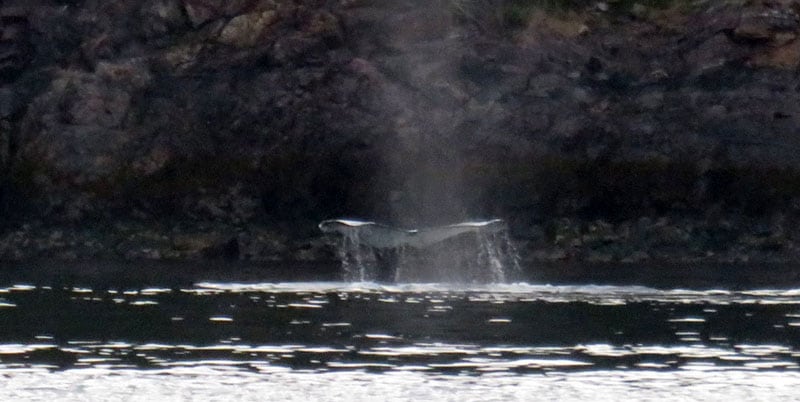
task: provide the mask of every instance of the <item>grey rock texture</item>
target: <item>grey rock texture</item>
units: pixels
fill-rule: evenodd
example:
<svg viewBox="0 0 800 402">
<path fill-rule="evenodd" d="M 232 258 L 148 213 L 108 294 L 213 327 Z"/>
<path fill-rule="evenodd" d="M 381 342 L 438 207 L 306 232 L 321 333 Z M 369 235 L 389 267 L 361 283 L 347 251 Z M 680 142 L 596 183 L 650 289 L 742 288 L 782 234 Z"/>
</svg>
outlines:
<svg viewBox="0 0 800 402">
<path fill-rule="evenodd" d="M 252 260 L 335 259 L 331 246 L 316 233 L 316 221 L 339 216 L 367 217 L 406 226 L 432 225 L 476 217 L 506 217 L 528 261 L 638 262 L 652 260 L 730 261 L 797 261 L 800 211 L 800 26 L 797 1 L 719 2 L 686 8 L 651 9 L 638 4 L 626 10 L 612 3 L 560 12 L 533 11 L 521 25 L 502 15 L 504 1 L 265 0 L 7 1 L 0 5 L 0 199 L 3 217 L 0 259 L 54 258 L 226 258 Z"/>
</svg>

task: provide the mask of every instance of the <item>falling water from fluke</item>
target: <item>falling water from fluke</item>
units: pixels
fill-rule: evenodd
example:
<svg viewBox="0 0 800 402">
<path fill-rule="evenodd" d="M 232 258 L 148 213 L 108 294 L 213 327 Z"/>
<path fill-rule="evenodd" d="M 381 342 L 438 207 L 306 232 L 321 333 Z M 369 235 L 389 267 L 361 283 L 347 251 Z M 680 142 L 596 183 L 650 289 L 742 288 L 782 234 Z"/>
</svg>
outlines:
<svg viewBox="0 0 800 402">
<path fill-rule="evenodd" d="M 509 236 L 506 223 L 499 219 L 463 222 L 451 225 L 411 230 L 395 228 L 373 222 L 347 219 L 324 220 L 318 227 L 324 232 L 340 235 L 339 254 L 343 269 L 344 279 L 350 281 L 406 282 L 431 280 L 448 282 L 499 283 L 507 281 L 510 275 L 520 270 L 519 256 Z"/>
</svg>

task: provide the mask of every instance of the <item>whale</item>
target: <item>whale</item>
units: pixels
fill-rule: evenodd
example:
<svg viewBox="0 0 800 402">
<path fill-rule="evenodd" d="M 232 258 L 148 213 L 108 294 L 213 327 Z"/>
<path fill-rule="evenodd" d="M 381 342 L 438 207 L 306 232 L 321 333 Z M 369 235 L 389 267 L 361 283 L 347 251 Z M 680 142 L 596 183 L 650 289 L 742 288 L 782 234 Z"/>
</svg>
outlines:
<svg viewBox="0 0 800 402">
<path fill-rule="evenodd" d="M 321 222 L 318 226 L 323 233 L 332 233 L 347 236 L 358 236 L 359 243 L 377 249 L 396 249 L 409 247 L 419 249 L 426 248 L 466 233 L 487 234 L 496 233 L 507 230 L 507 224 L 501 219 L 495 219 L 479 221 L 470 221 L 441 226 L 418 229 L 401 229 L 370 221 L 365 221 L 353 219 L 330 219 Z"/>
</svg>

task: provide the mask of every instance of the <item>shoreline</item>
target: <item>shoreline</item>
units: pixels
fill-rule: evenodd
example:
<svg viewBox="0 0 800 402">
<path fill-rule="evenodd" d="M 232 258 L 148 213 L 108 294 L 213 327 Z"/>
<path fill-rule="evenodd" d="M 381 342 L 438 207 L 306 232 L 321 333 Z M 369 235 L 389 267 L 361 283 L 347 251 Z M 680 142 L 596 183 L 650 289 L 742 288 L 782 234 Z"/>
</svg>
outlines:
<svg viewBox="0 0 800 402">
<path fill-rule="evenodd" d="M 0 262 L 0 285 L 24 284 L 38 286 L 79 287 L 85 286 L 113 289 L 134 289 L 148 287 L 188 288 L 200 282 L 267 283 L 298 282 L 340 282 L 342 273 L 339 262 L 314 263 L 310 262 L 279 262 L 265 263 L 210 261 L 148 261 L 87 260 L 83 261 L 46 261 Z M 800 287 L 800 264 L 763 264 L 639 263 L 607 264 L 548 263 L 532 266 L 523 264 L 523 272 L 508 281 L 558 286 L 581 285 L 604 286 L 641 286 L 659 289 L 722 290 L 793 289 Z"/>
<path fill-rule="evenodd" d="M 36 221 L 0 228 L 0 261 L 14 262 L 50 259 L 54 261 L 94 260 L 131 261 L 202 261 L 286 263 L 326 263 L 338 261 L 337 249 L 340 237 L 319 232 L 316 223 L 305 220 L 295 223 L 230 224 L 218 221 L 188 221 L 165 219 L 155 223 L 149 220 L 109 220 L 76 224 L 52 224 Z M 797 229 L 758 220 L 727 221 L 722 224 L 687 218 L 647 217 L 617 222 L 560 218 L 533 224 L 509 220 L 509 235 L 523 263 L 528 265 L 551 264 L 663 264 L 800 264 L 800 244 Z"/>
</svg>

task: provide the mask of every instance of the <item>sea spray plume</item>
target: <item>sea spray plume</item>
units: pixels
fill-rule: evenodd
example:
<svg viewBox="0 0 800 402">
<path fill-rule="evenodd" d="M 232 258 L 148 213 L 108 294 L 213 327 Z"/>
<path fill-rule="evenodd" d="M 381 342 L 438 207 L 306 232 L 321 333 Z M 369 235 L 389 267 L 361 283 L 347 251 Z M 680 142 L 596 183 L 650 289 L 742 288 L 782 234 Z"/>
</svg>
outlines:
<svg viewBox="0 0 800 402">
<path fill-rule="evenodd" d="M 384 209 L 378 213 L 402 225 L 414 227 L 457 222 L 484 210 L 472 202 L 473 188 L 465 184 L 465 158 L 463 152 L 467 127 L 475 116 L 468 116 L 465 107 L 467 88 L 460 78 L 460 60 L 469 50 L 461 39 L 460 24 L 453 24 L 452 9 L 447 0 L 413 0 L 409 2 L 392 2 L 395 13 L 386 17 L 381 24 L 374 27 L 375 47 L 378 54 L 369 58 L 385 78 L 371 88 L 374 92 L 371 107 L 385 116 L 386 132 L 381 138 L 379 151 L 383 160 L 377 172 L 383 186 L 374 190 L 385 197 Z"/>
</svg>

